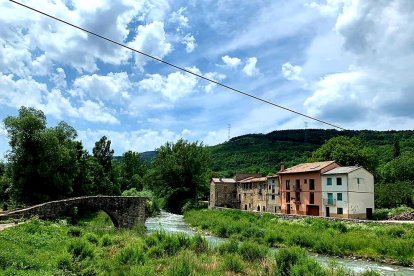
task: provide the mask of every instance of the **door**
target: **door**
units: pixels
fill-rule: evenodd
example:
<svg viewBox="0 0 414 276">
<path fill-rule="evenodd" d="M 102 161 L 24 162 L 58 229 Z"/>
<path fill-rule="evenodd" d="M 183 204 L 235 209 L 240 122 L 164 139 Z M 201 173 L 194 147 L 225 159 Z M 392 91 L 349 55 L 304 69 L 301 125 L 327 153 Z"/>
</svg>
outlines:
<svg viewBox="0 0 414 276">
<path fill-rule="evenodd" d="M 330 217 L 330 207 L 326 207 L 326 217 Z"/>
<path fill-rule="evenodd" d="M 290 214 L 291 213 L 290 204 L 287 204 L 287 214 Z"/>
<path fill-rule="evenodd" d="M 314 216 L 319 216 L 319 206 L 309 205 L 307 205 L 307 215 Z"/>
<path fill-rule="evenodd" d="M 373 213 L 373 212 L 372 208 L 366 208 L 366 219 L 372 219 Z"/>
</svg>

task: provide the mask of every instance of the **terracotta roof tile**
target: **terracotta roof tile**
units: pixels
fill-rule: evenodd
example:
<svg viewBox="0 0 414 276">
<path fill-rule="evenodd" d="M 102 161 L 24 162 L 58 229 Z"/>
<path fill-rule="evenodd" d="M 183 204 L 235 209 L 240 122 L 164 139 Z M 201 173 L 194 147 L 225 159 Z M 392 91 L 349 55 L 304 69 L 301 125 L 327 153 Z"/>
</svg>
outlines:
<svg viewBox="0 0 414 276">
<path fill-rule="evenodd" d="M 288 168 L 285 170 L 278 173 L 279 174 L 299 173 L 304 172 L 314 172 L 319 171 L 327 166 L 332 164 L 336 162 L 334 161 L 325 161 L 321 162 L 305 163 L 304 163 Z"/>
</svg>

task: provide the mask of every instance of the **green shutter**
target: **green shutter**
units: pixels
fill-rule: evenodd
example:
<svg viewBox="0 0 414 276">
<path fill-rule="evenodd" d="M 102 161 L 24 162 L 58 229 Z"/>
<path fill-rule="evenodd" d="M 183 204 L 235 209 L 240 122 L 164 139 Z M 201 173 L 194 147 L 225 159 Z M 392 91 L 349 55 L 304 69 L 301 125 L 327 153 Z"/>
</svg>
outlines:
<svg viewBox="0 0 414 276">
<path fill-rule="evenodd" d="M 331 186 L 332 184 L 332 178 L 327 178 L 327 185 Z"/>
<path fill-rule="evenodd" d="M 338 201 L 342 201 L 342 193 L 338 193 L 337 195 L 337 199 Z"/>
</svg>

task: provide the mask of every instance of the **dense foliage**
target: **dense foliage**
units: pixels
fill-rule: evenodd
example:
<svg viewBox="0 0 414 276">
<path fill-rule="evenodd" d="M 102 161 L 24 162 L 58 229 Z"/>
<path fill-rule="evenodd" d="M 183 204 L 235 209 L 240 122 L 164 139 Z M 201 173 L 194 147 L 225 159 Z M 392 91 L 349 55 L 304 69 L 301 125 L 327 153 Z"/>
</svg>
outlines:
<svg viewBox="0 0 414 276">
<path fill-rule="evenodd" d="M 181 212 L 182 207 L 189 201 L 198 202 L 204 195 L 208 194 L 209 186 L 211 156 L 209 150 L 200 143 L 197 142 L 191 143 L 181 139 L 175 143 L 167 143 L 157 150 L 157 155 L 152 164 L 151 169 L 146 179 L 148 183 L 148 187 L 164 200 L 166 209 L 175 212 Z"/>
<path fill-rule="evenodd" d="M 163 232 L 158 232 L 146 235 L 142 228 L 119 231 L 115 230 L 108 216 L 102 213 L 80 221 L 75 225 L 67 225 L 64 221 L 56 222 L 47 222 L 39 220 L 33 220 L 15 227 L 0 231 L 0 275 L 160 275 L 178 276 L 183 275 L 232 275 L 236 274 L 251 275 L 355 275 L 339 267 L 324 268 L 304 251 L 298 248 L 288 248 L 278 251 L 275 255 L 270 254 L 267 246 L 246 242 L 239 243 L 232 241 L 227 242 L 215 248 L 209 246 L 206 240 L 199 235 L 189 236 L 182 234 L 167 234 Z M 373 272 L 366 272 L 362 275 L 380 275 Z"/>
<path fill-rule="evenodd" d="M 341 256 L 354 256 L 382 261 L 394 261 L 406 266 L 414 264 L 414 225 L 407 224 L 391 225 L 374 223 L 370 224 L 360 224 L 328 221 L 324 219 L 309 217 L 297 220 L 286 220 L 267 214 L 260 216 L 238 210 L 194 210 L 185 213 L 185 221 L 191 225 L 205 231 L 206 230 L 220 237 L 236 239 L 242 241 L 251 241 L 255 243 L 273 247 L 298 246 L 323 254 Z"/>
</svg>

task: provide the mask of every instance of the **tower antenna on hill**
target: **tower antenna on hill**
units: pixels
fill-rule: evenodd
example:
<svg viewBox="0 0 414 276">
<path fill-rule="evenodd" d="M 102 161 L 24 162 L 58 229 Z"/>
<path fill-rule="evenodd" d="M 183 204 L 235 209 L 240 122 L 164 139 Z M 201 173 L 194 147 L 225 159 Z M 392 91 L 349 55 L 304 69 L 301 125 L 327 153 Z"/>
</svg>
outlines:
<svg viewBox="0 0 414 276">
<path fill-rule="evenodd" d="M 231 124 L 228 124 L 228 142 L 230 139 L 230 134 L 231 128 Z"/>
</svg>

